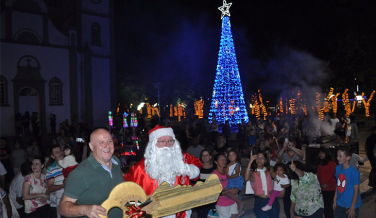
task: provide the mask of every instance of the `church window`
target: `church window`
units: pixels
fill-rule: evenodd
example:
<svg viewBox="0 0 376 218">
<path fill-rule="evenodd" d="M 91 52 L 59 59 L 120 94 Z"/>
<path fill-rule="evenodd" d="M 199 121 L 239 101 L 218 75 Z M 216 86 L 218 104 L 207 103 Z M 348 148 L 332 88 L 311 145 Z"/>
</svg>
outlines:
<svg viewBox="0 0 376 218">
<path fill-rule="evenodd" d="M 93 23 L 91 27 L 91 45 L 96 46 L 100 46 L 101 44 L 101 30 L 99 24 L 95 23 Z"/>
<path fill-rule="evenodd" d="M 8 104 L 8 92 L 7 81 L 5 77 L 1 76 L 0 77 L 0 106 L 7 106 Z"/>
<path fill-rule="evenodd" d="M 50 101 L 50 105 L 61 105 L 63 104 L 62 99 L 62 84 L 61 80 L 56 77 L 55 77 L 51 79 L 49 83 L 49 87 Z"/>
</svg>

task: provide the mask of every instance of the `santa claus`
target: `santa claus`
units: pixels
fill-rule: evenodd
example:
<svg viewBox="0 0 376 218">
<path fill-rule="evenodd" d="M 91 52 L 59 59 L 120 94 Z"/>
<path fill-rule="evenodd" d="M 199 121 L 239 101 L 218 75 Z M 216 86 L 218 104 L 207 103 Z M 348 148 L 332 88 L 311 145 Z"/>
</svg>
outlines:
<svg viewBox="0 0 376 218">
<path fill-rule="evenodd" d="M 142 159 L 133 166 L 124 177 L 125 181 L 132 181 L 140 185 L 144 190 L 147 195 L 151 195 L 155 191 L 158 186 L 164 182 L 168 182 L 171 186 L 180 185 L 189 185 L 191 180 L 199 179 L 200 169 L 202 165 L 199 159 L 186 153 L 181 151 L 180 144 L 176 139 L 172 129 L 162 126 L 156 125 L 156 127 L 149 131 L 149 141 L 145 151 L 144 158 Z M 179 213 L 175 216 L 178 217 L 190 217 L 192 211 L 186 211 L 186 213 Z M 173 214 L 168 217 L 175 217 Z"/>
</svg>

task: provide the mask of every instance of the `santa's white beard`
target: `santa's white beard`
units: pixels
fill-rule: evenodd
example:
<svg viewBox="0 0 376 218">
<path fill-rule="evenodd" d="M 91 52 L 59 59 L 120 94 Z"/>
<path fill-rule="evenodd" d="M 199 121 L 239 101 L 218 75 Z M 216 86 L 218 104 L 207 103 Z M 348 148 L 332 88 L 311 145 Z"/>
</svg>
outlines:
<svg viewBox="0 0 376 218">
<path fill-rule="evenodd" d="M 183 155 L 180 146 L 179 142 L 175 139 L 175 144 L 171 147 L 158 148 L 156 145 L 156 140 L 152 142 L 149 142 L 147 147 L 145 151 L 145 171 L 152 179 L 156 179 L 156 183 L 158 180 L 158 185 L 162 184 L 165 181 L 169 183 L 172 187 L 176 181 L 176 177 L 181 175 L 185 176 L 189 173 L 189 169 L 187 165 L 183 161 Z"/>
</svg>

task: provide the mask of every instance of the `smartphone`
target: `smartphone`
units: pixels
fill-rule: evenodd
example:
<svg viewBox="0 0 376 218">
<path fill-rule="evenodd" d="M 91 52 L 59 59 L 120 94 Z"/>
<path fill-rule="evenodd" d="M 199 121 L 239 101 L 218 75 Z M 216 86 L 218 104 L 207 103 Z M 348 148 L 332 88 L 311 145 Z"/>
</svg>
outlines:
<svg viewBox="0 0 376 218">
<path fill-rule="evenodd" d="M 76 138 L 76 142 L 79 142 L 84 143 L 84 139 L 82 138 Z"/>
</svg>

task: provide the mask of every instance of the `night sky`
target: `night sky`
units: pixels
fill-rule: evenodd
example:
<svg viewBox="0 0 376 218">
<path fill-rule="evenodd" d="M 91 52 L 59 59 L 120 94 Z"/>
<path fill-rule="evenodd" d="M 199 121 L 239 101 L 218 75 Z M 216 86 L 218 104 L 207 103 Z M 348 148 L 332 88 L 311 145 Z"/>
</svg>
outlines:
<svg viewBox="0 0 376 218">
<path fill-rule="evenodd" d="M 334 87 L 336 92 L 341 92 L 348 87 L 351 94 L 358 84 L 366 95 L 376 88 L 376 33 L 376 8 L 372 1 L 320 0 L 284 0 L 280 1 L 260 0 L 231 0 L 233 4 L 230 9 L 233 38 L 246 102 L 260 88 L 265 98 L 274 102 L 278 96 L 287 96 L 292 91 L 300 90 L 314 101 L 315 92 L 327 93 L 330 87 Z M 206 100 L 211 97 L 216 70 L 221 31 L 221 13 L 217 8 L 222 5 L 222 0 L 203 0 L 199 1 L 167 0 L 127 0 L 123 1 L 115 1 L 115 32 L 118 80 L 118 97 L 121 103 L 125 97 L 134 102 L 144 94 L 156 103 L 157 90 L 153 83 L 160 82 L 161 97 L 166 104 L 180 98 L 187 103 L 191 99 L 198 99 L 201 95 Z"/>
</svg>

